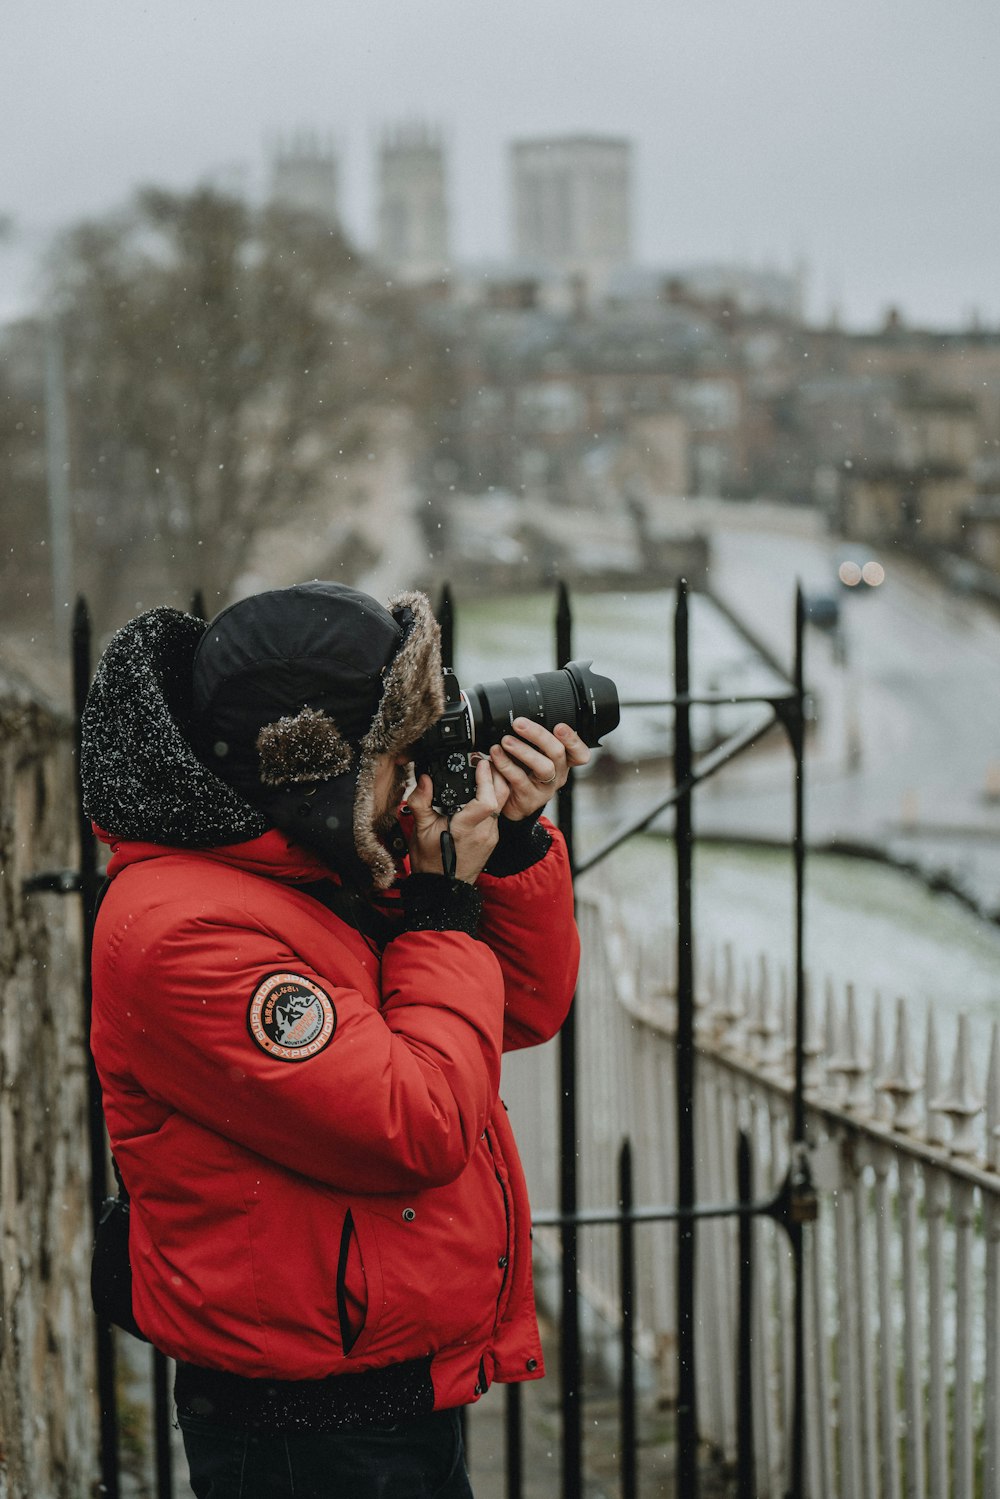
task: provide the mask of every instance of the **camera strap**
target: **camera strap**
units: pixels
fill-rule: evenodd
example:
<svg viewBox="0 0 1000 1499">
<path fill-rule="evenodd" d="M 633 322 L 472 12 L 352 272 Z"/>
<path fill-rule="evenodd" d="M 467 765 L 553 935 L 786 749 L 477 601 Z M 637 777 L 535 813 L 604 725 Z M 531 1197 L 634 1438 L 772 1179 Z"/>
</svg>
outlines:
<svg viewBox="0 0 1000 1499">
<path fill-rule="evenodd" d="M 447 818 L 447 826 L 440 835 L 440 842 L 443 872 L 446 877 L 452 880 L 456 878 L 457 858 L 457 853 L 453 836 L 451 832 L 451 813 Z"/>
</svg>

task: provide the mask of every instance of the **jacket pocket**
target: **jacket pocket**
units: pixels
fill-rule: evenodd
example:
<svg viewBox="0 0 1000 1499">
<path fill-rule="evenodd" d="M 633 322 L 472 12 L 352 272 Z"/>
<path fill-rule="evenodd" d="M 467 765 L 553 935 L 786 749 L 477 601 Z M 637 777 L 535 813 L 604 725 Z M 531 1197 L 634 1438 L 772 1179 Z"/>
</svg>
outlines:
<svg viewBox="0 0 1000 1499">
<path fill-rule="evenodd" d="M 348 1209 L 344 1219 L 339 1248 L 336 1282 L 337 1308 L 343 1355 L 360 1354 L 373 1335 L 381 1314 L 382 1296 L 377 1247 L 363 1215 L 356 1217 L 353 1209 Z"/>
</svg>

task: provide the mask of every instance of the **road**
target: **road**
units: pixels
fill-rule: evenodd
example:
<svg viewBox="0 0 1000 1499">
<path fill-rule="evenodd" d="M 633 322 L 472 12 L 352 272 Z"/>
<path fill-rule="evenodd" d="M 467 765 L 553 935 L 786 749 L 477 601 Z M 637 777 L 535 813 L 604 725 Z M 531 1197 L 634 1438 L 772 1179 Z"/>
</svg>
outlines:
<svg viewBox="0 0 1000 1499">
<path fill-rule="evenodd" d="M 1000 909 L 1000 691 L 1000 615 L 989 606 L 955 594 L 903 556 L 884 556 L 885 582 L 863 594 L 840 588 L 835 571 L 843 550 L 812 510 L 698 501 L 659 519 L 667 525 L 705 527 L 711 536 L 713 590 L 782 663 L 791 664 L 796 580 L 809 592 L 831 592 L 842 604 L 843 651 L 814 626 L 807 629 L 806 678 L 818 710 L 807 759 L 807 833 L 813 844 L 861 843 L 918 864 L 929 876 L 945 875 L 990 912 Z M 652 593 L 578 594 L 574 600 L 574 652 L 616 679 L 623 699 L 669 695 L 673 598 L 668 588 Z M 608 747 L 622 769 L 613 782 L 599 777 L 581 782 L 578 812 L 583 856 L 617 828 L 640 815 L 669 790 L 670 713 L 666 709 L 626 712 Z M 792 825 L 791 765 L 779 732 L 762 748 L 732 764 L 698 793 L 695 820 L 700 831 L 786 840 Z M 464 602 L 458 611 L 459 672 L 474 680 L 544 667 L 551 661 L 551 599 L 538 595 Z M 772 689 L 775 680 L 706 600 L 695 595 L 692 610 L 692 678 L 695 689 L 741 694 Z M 701 715 L 695 729 L 732 732 L 749 710 L 729 707 Z"/>
<path fill-rule="evenodd" d="M 840 596 L 845 649 L 839 662 L 831 638 L 810 627 L 807 631 L 806 677 L 817 698 L 819 721 L 807 761 L 808 835 L 813 842 L 858 841 L 916 861 L 928 872 L 945 871 L 992 911 L 1000 908 L 1000 619 L 995 610 L 970 598 L 959 597 L 904 557 L 880 556 L 887 574 L 882 587 L 859 593 L 835 585 L 839 544 L 821 535 L 791 534 L 774 528 L 744 528 L 749 515 L 721 508 L 713 525 L 713 588 L 783 660 L 789 660 L 795 582 L 801 578 L 807 592 L 821 585 Z M 790 825 L 789 777 L 777 753 L 752 758 L 734 767 L 703 798 L 698 820 L 702 828 L 784 837 Z"/>
</svg>

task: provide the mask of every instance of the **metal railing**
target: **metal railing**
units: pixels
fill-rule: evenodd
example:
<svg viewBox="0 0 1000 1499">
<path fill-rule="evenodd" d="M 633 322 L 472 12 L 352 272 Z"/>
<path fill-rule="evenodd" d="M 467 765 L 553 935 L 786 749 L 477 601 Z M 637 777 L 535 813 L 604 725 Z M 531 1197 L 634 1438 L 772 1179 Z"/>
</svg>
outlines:
<svg viewBox="0 0 1000 1499">
<path fill-rule="evenodd" d="M 685 1499 L 697 1499 L 699 1437 L 696 1322 L 698 1221 L 725 1217 L 742 1224 L 767 1215 L 781 1224 L 788 1237 L 793 1271 L 792 1360 L 786 1494 L 792 1499 L 803 1495 L 805 1328 L 804 1226 L 815 1217 L 816 1205 L 805 1144 L 804 1045 L 805 990 L 803 960 L 805 692 L 803 678 L 804 609 L 800 593 L 796 601 L 793 672 L 783 692 L 743 697 L 691 694 L 688 591 L 683 579 L 677 587 L 673 653 L 675 693 L 659 705 L 673 707 L 673 790 L 581 862 L 575 858 L 573 780 L 559 792 L 558 817 L 576 877 L 597 867 L 616 848 L 673 808 L 677 898 L 676 1071 L 676 1203 L 641 1207 L 632 1202 L 632 1154 L 627 1144 L 620 1152 L 616 1203 L 582 1210 L 577 1176 L 578 1122 L 578 1043 L 574 1011 L 559 1036 L 559 1212 L 539 1217 L 539 1227 L 557 1227 L 561 1242 L 560 1369 L 562 1428 L 562 1496 L 575 1499 L 583 1492 L 582 1371 L 580 1327 L 580 1233 L 597 1224 L 616 1224 L 621 1250 L 621 1345 L 623 1380 L 622 1499 L 636 1496 L 634 1339 L 635 1229 L 642 1223 L 671 1222 L 677 1225 L 675 1308 L 677 1343 L 677 1485 Z M 740 1188 L 728 1201 L 705 1205 L 697 1198 L 694 950 L 691 898 L 694 855 L 693 796 L 699 786 L 777 726 L 785 730 L 793 760 L 795 817 L 791 850 L 795 875 L 794 968 L 794 1062 L 787 1158 L 779 1189 L 765 1202 L 751 1199 L 746 1143 L 740 1142 Z M 96 1330 L 102 1427 L 101 1490 L 112 1499 L 120 1494 L 114 1339 L 108 1326 L 98 1324 Z M 745 1232 L 740 1246 L 745 1301 L 734 1365 L 740 1370 L 740 1495 L 752 1493 L 754 1423 L 750 1378 L 750 1254 Z M 90 994 L 89 954 L 98 879 L 95 843 L 80 805 L 80 870 L 44 877 L 52 888 L 81 895 L 85 930 L 83 987 L 88 1033 Z M 765 714 L 696 762 L 691 739 L 691 709 L 735 702 L 763 707 Z M 171 1499 L 173 1488 L 166 1361 L 152 1353 L 156 1492 L 159 1499 Z M 76 609 L 73 634 L 74 700 L 78 730 L 91 673 L 90 616 L 81 600 Z M 516 1499 L 523 1491 L 522 1413 L 518 1386 L 507 1387 L 507 1495 Z M 96 1072 L 91 1080 L 91 1171 L 94 1220 L 107 1189 L 106 1146 Z M 556 666 L 572 658 L 572 614 L 568 589 L 559 585 L 555 615 Z M 446 662 L 454 649 L 454 609 L 446 589 L 439 609 Z"/>
<path fill-rule="evenodd" d="M 572 780 L 559 794 L 558 815 L 575 879 L 595 869 L 615 850 L 673 808 L 677 904 L 675 1076 L 676 1203 L 639 1209 L 630 1204 L 631 1148 L 625 1141 L 620 1158 L 617 1203 L 598 1210 L 580 1208 L 578 1185 L 578 1074 L 576 1005 L 559 1038 L 559 1214 L 535 1214 L 538 1227 L 557 1226 L 561 1237 L 560 1362 L 562 1437 L 562 1499 L 576 1499 L 583 1490 L 582 1375 L 579 1309 L 580 1286 L 579 1235 L 582 1228 L 617 1224 L 620 1243 L 620 1325 L 627 1329 L 632 1317 L 634 1226 L 641 1222 L 671 1222 L 677 1225 L 675 1292 L 677 1493 L 697 1499 L 699 1438 L 696 1346 L 697 1228 L 698 1219 L 728 1217 L 743 1223 L 765 1215 L 780 1223 L 790 1240 L 793 1291 L 791 1392 L 786 1496 L 799 1499 L 804 1491 L 805 1345 L 804 1229 L 818 1210 L 805 1140 L 804 1069 L 805 973 L 804 969 L 805 777 L 804 603 L 800 589 L 796 596 L 792 673 L 785 691 L 759 695 L 691 694 L 688 588 L 682 579 L 677 584 L 673 647 L 674 693 L 670 699 L 623 702 L 622 708 L 672 706 L 674 789 L 581 860 L 576 859 Z M 699 1205 L 696 1188 L 695 1012 L 692 894 L 694 854 L 693 797 L 697 788 L 777 726 L 785 729 L 792 755 L 794 814 L 791 848 L 795 887 L 793 940 L 794 1048 L 792 1119 L 786 1168 L 777 1192 L 765 1202 L 751 1200 L 747 1141 L 733 1137 L 741 1161 L 739 1192 L 734 1201 Z M 735 1362 L 740 1374 L 740 1449 L 737 1455 L 741 1499 L 751 1494 L 754 1474 L 752 1391 L 750 1378 L 750 1249 L 744 1233 L 740 1246 L 745 1301 Z M 737 703 L 768 710 L 694 763 L 691 729 L 691 709 Z M 622 1499 L 637 1495 L 634 1340 L 622 1333 Z M 523 1491 L 520 1393 L 515 1385 L 508 1390 L 507 1499 L 519 1499 Z M 572 658 L 572 616 L 568 589 L 558 586 L 554 638 L 556 667 Z M 455 646 L 452 601 L 446 590 L 441 609 L 449 651 Z"/>
<path fill-rule="evenodd" d="M 937 1022 L 930 1020 L 918 1047 L 908 1002 L 897 1000 L 892 1026 L 875 996 L 863 1008 L 853 986 L 828 984 L 821 1008 L 806 997 L 805 1113 L 822 1212 L 805 1245 L 804 1492 L 819 1499 L 1000 1499 L 1000 1022 L 960 1014 L 949 1042 L 939 1046 Z M 750 1307 L 740 1286 L 731 1224 L 705 1222 L 703 1256 L 708 1273 L 699 1291 L 701 1436 L 737 1468 L 740 1492 L 782 1493 L 792 1416 L 792 1295 L 783 1240 L 760 1218 L 753 1229 L 754 1296 Z M 750 1197 L 738 1183 L 730 1142 L 739 1131 L 757 1181 L 780 1184 L 794 1115 L 790 1008 L 780 966 L 771 956 L 738 963 L 729 947 L 703 955 L 696 989 L 699 1171 L 706 1198 Z M 624 1059 L 583 1079 L 585 1197 L 604 1190 L 596 1159 L 611 1134 L 635 1141 L 639 1190 L 655 1201 L 672 1188 L 655 1156 L 674 1111 L 669 1076 L 677 1030 L 673 975 L 643 976 L 632 938 L 607 897 L 588 896 L 580 911 L 590 977 L 580 989 L 585 1047 Z M 662 1243 L 641 1248 L 634 1328 L 650 1348 L 672 1334 L 670 1266 Z M 543 1129 L 528 1057 L 505 1087 L 515 1115 L 527 1118 L 529 1142 Z M 743 1316 L 750 1318 L 752 1356 L 742 1376 L 754 1389 L 753 1408 L 741 1410 L 728 1354 Z M 581 1267 L 592 1298 L 603 1305 L 618 1299 L 618 1266 L 597 1255 Z M 749 1418 L 756 1429 L 753 1469 L 742 1466 L 738 1425 Z M 528 1150 L 525 1164 L 531 1178 L 540 1163 Z M 542 1179 L 535 1192 L 543 1201 L 552 1188 Z M 748 1247 L 750 1216 L 740 1221 Z"/>
</svg>

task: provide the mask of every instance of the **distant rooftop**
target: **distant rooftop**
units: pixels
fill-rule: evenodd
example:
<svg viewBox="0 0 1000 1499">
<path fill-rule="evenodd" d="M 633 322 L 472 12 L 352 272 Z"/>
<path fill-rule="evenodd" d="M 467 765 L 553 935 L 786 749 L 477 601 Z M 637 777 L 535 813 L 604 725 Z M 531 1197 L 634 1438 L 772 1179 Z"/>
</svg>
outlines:
<svg viewBox="0 0 1000 1499">
<path fill-rule="evenodd" d="M 530 148 L 560 148 L 568 146 L 597 147 L 612 146 L 619 149 L 630 148 L 632 143 L 629 137 L 622 136 L 602 135 L 582 132 L 551 136 L 525 137 L 511 142 L 511 148 L 515 150 Z"/>
</svg>

